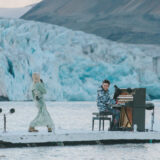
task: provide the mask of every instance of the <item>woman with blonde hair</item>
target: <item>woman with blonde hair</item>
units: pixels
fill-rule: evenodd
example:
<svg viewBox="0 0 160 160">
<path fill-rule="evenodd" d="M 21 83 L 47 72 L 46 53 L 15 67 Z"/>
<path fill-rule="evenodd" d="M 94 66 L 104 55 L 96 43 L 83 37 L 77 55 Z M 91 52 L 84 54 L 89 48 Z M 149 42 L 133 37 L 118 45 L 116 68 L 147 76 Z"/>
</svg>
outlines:
<svg viewBox="0 0 160 160">
<path fill-rule="evenodd" d="M 53 131 L 54 133 L 54 124 L 49 113 L 48 113 L 45 102 L 43 96 L 45 93 L 46 95 L 46 90 L 43 82 L 40 78 L 40 75 L 37 73 L 33 73 L 32 78 L 33 82 L 32 91 L 33 100 L 35 101 L 36 105 L 36 106 L 38 109 L 38 113 L 34 120 L 30 123 L 29 128 L 29 132 L 37 132 L 39 131 L 35 129 L 35 127 L 44 126 L 46 126 L 48 128 L 48 132 L 52 132 Z"/>
</svg>

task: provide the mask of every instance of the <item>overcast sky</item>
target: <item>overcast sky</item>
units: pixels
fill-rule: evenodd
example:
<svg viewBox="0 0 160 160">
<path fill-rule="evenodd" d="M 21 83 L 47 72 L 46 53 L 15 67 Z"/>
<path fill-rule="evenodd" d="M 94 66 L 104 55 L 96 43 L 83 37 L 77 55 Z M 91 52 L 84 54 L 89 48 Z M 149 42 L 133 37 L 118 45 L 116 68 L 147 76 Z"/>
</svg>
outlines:
<svg viewBox="0 0 160 160">
<path fill-rule="evenodd" d="M 42 0 L 0 0 L 0 8 L 17 8 L 26 6 L 37 2 L 40 2 Z"/>
</svg>

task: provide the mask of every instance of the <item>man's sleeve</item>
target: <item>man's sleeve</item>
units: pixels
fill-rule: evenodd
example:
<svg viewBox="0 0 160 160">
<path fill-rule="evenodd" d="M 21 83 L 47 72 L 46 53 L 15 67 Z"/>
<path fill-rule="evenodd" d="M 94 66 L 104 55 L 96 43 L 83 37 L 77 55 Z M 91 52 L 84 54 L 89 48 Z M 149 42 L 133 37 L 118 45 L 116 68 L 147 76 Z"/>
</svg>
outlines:
<svg viewBox="0 0 160 160">
<path fill-rule="evenodd" d="M 111 98 L 109 94 L 108 94 L 105 104 L 107 105 L 111 105 L 116 103 L 114 99 Z"/>
</svg>

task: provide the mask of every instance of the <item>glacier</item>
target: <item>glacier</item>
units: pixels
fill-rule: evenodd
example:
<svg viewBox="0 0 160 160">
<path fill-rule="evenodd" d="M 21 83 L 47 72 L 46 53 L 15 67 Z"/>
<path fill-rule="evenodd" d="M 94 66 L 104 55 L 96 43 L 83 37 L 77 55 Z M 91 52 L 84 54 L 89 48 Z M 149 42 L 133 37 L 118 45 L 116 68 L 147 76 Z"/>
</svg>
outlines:
<svg viewBox="0 0 160 160">
<path fill-rule="evenodd" d="M 73 31 L 64 27 L 43 23 L 18 19 L 0 19 L 0 96 L 4 96 L 9 98 L 9 100 L 16 101 L 32 100 L 31 93 L 32 78 L 31 76 L 33 72 L 38 72 L 45 83 L 47 90 L 46 100 L 65 101 L 95 101 L 97 88 L 104 79 L 109 79 L 111 82 L 110 90 L 113 95 L 115 84 L 121 88 L 128 88 L 145 87 L 147 90 L 147 99 L 160 99 L 160 47 L 152 45 L 136 45 L 113 42 L 94 35 L 89 34 L 79 31 Z"/>
</svg>

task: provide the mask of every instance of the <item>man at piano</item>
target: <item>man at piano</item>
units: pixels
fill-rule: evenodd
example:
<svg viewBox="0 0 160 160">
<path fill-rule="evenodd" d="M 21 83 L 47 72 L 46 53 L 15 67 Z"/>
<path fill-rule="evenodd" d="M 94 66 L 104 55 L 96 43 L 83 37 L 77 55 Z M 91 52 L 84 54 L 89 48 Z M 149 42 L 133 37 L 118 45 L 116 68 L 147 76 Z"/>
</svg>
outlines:
<svg viewBox="0 0 160 160">
<path fill-rule="evenodd" d="M 97 106 L 100 113 L 104 113 L 108 112 L 108 113 L 112 114 L 112 124 L 111 129 L 115 128 L 113 129 L 115 129 L 119 127 L 119 121 L 120 115 L 120 111 L 111 107 L 113 103 L 114 104 L 116 103 L 115 100 L 110 98 L 109 88 L 110 84 L 110 81 L 109 80 L 105 80 L 101 83 L 103 84 L 98 88 L 97 93 Z"/>
</svg>

